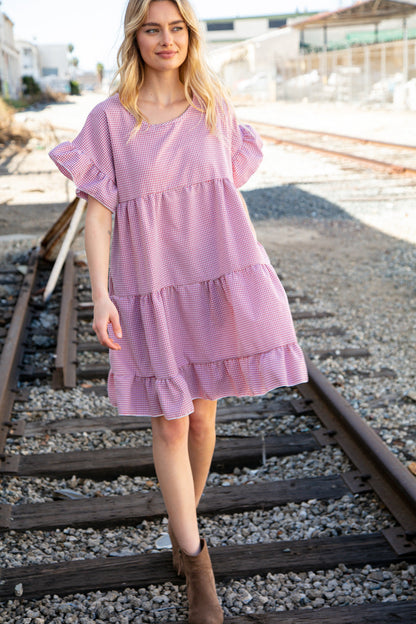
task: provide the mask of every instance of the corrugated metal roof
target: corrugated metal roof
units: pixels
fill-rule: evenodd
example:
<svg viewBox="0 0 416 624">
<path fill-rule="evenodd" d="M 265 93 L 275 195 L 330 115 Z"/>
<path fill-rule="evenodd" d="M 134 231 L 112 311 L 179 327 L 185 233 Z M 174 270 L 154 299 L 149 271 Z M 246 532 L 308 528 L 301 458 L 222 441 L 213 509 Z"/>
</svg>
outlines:
<svg viewBox="0 0 416 624">
<path fill-rule="evenodd" d="M 416 4 L 412 2 L 403 2 L 395 0 L 362 0 L 348 7 L 343 8 L 330 12 L 323 12 L 315 15 L 305 20 L 293 24 L 292 27 L 302 30 L 306 29 L 315 28 L 319 26 L 328 26 L 332 27 L 341 26 L 378 23 L 384 20 L 389 19 L 404 17 L 416 12 Z"/>
</svg>

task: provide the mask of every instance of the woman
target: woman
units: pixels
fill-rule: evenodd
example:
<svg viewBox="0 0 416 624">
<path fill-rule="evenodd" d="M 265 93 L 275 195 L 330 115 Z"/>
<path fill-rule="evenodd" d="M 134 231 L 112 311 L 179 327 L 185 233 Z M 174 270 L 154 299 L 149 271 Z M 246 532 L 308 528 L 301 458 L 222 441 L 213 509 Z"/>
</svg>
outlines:
<svg viewBox="0 0 416 624">
<path fill-rule="evenodd" d="M 152 416 L 154 464 L 168 514 L 175 569 L 186 576 L 190 624 L 215 624 L 223 621 L 206 543 L 199 537 L 196 509 L 205 485 L 215 445 L 216 399 L 226 396 L 261 395 L 276 387 L 306 382 L 306 367 L 296 339 L 285 293 L 262 246 L 258 243 L 238 187 L 245 183 L 262 161 L 260 139 L 249 126 L 239 126 L 220 85 L 207 66 L 201 50 L 201 37 L 197 20 L 188 0 L 129 0 L 125 18 L 125 38 L 119 52 L 119 85 L 113 95 L 93 109 L 76 140 L 58 145 L 50 154 L 61 171 L 76 182 L 78 195 L 88 200 L 85 237 L 94 306 L 94 329 L 101 343 L 110 349 L 109 397 L 121 414 Z"/>
</svg>

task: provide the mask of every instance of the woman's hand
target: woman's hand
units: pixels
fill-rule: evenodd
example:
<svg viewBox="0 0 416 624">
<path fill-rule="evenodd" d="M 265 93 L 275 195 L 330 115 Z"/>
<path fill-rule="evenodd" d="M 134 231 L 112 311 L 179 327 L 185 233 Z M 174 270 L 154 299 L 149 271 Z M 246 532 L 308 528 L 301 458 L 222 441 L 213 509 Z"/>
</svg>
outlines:
<svg viewBox="0 0 416 624">
<path fill-rule="evenodd" d="M 121 346 L 110 338 L 108 331 L 108 324 L 111 324 L 114 333 L 118 338 L 122 338 L 122 333 L 119 316 L 117 309 L 111 300 L 109 296 L 104 296 L 94 302 L 94 311 L 93 328 L 101 344 L 113 350 L 121 350 Z"/>
</svg>

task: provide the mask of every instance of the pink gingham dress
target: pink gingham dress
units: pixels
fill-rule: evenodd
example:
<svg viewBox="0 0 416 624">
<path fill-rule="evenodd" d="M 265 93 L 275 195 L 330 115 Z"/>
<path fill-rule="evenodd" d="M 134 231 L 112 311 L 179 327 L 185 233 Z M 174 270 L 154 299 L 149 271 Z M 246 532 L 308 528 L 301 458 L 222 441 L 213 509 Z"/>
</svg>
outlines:
<svg viewBox="0 0 416 624">
<path fill-rule="evenodd" d="M 182 417 L 193 412 L 193 398 L 215 399 L 226 396 L 261 395 L 276 387 L 296 385 L 308 380 L 303 354 L 297 342 L 286 295 L 263 247 L 256 241 L 237 189 L 245 183 L 258 167 L 262 159 L 260 138 L 250 126 L 237 124 L 232 112 L 220 112 L 217 134 L 209 133 L 202 113 L 192 106 L 174 120 L 152 125 L 144 122 L 136 135 L 129 139 L 136 121 L 115 95 L 94 107 L 75 141 L 59 144 L 50 154 L 60 171 L 76 183 L 78 197 L 92 196 L 114 213 L 109 282 L 110 295 L 119 312 L 123 333 L 120 351 L 110 351 L 109 397 L 121 415 Z"/>
</svg>

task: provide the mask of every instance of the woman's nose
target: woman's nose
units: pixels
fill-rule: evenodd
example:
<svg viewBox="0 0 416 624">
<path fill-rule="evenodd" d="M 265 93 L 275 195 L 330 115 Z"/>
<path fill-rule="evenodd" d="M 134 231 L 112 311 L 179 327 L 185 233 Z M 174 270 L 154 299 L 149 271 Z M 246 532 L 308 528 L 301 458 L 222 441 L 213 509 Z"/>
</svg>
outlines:
<svg viewBox="0 0 416 624">
<path fill-rule="evenodd" d="M 165 29 L 161 31 L 162 33 L 162 45 L 167 46 L 172 44 L 172 34 L 170 30 L 169 29 Z"/>
</svg>

